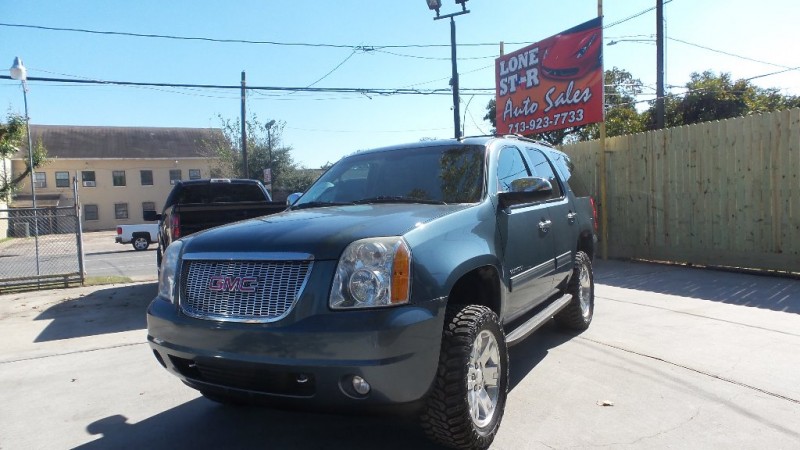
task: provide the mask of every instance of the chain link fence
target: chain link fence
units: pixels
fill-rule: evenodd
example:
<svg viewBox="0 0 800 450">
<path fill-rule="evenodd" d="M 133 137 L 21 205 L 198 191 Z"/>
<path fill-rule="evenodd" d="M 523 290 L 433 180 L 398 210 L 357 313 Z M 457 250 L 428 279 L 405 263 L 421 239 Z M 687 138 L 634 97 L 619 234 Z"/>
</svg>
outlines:
<svg viewBox="0 0 800 450">
<path fill-rule="evenodd" d="M 0 294 L 34 288 L 67 287 L 71 285 L 82 284 L 84 280 L 81 244 L 81 231 L 77 208 L 71 207 L 25 208 L 0 209 L 0 230 L 5 230 L 5 234 L 0 235 Z"/>
</svg>

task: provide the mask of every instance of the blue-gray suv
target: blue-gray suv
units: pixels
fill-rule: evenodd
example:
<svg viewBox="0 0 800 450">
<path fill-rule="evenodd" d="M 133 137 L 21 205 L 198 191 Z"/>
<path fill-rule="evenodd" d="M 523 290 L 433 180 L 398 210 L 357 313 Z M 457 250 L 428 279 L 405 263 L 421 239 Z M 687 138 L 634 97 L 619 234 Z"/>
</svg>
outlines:
<svg viewBox="0 0 800 450">
<path fill-rule="evenodd" d="M 175 241 L 166 249 L 160 271 L 159 292 L 148 308 L 148 339 L 158 363 L 209 399 L 226 404 L 255 403 L 319 410 L 364 412 L 383 409 L 416 414 L 428 437 L 453 448 L 488 448 L 499 428 L 506 400 L 509 378 L 508 346 L 520 341 L 549 319 L 570 330 L 585 330 L 592 320 L 594 304 L 592 261 L 596 238 L 594 205 L 566 154 L 541 143 L 512 135 L 422 142 L 359 152 L 339 160 L 284 212 L 215 228 Z"/>
</svg>

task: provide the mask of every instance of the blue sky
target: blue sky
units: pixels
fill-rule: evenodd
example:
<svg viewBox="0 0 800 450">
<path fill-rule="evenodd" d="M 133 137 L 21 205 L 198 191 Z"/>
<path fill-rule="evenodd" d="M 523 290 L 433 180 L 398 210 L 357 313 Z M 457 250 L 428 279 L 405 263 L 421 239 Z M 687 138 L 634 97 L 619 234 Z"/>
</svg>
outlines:
<svg viewBox="0 0 800 450">
<path fill-rule="evenodd" d="M 32 77 L 79 78 L 100 80 L 223 85 L 239 85 L 242 70 L 246 71 L 249 86 L 447 89 L 450 76 L 449 24 L 446 20 L 435 21 L 424 1 L 310 1 L 241 0 L 234 2 L 203 1 L 35 0 L 20 2 L 0 0 L 0 23 L 206 38 L 372 47 L 392 45 L 418 45 L 423 47 L 391 48 L 362 51 L 344 48 L 208 42 L 117 36 L 0 26 L 0 65 L 11 66 L 14 56 L 21 56 Z M 308 167 L 317 167 L 360 149 L 413 141 L 426 137 L 450 138 L 453 133 L 452 96 L 295 93 L 250 93 L 246 108 L 263 122 L 273 119 L 285 121 L 283 143 L 293 147 L 295 160 Z M 666 3 L 666 84 L 684 86 L 692 71 L 730 72 L 734 78 L 756 77 L 800 65 L 795 31 L 800 2 L 775 0 L 759 3 L 741 0 L 673 0 Z M 239 91 L 78 85 L 30 82 L 28 98 L 32 124 L 64 125 L 196 127 L 219 126 L 218 115 L 235 119 L 240 113 Z M 503 40 L 508 53 L 597 16 L 597 0 L 471 0 L 466 4 L 472 13 L 456 18 L 461 88 L 494 88 L 494 59 Z M 643 101 L 655 93 L 655 10 L 605 29 L 605 68 L 624 68 L 645 83 Z M 466 135 L 487 133 L 490 127 L 482 118 L 491 95 L 461 95 Z M 604 12 L 606 26 L 655 6 L 655 0 L 605 1 Z M 786 94 L 800 95 L 800 73 L 796 70 L 752 80 L 760 86 L 782 88 Z M 22 93 L 18 82 L 0 79 L 0 105 L 6 113 L 23 111 Z M 444 0 L 442 14 L 458 10 L 452 1 Z"/>
</svg>

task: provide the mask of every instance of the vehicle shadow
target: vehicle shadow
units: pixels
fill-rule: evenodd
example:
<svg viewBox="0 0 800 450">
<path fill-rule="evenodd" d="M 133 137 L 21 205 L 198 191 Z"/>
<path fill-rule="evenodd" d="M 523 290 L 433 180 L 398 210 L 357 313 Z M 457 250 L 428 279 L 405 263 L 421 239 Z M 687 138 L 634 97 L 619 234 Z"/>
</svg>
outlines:
<svg viewBox="0 0 800 450">
<path fill-rule="evenodd" d="M 37 337 L 34 342 L 42 342 L 113 333 L 142 329 L 146 328 L 146 307 L 157 294 L 157 283 L 138 284 L 110 287 L 98 290 L 83 296 L 58 303 L 42 311 L 34 320 L 52 320 Z"/>
<path fill-rule="evenodd" d="M 769 275 L 759 275 L 654 263 L 607 260 L 595 260 L 595 282 L 599 284 L 713 301 L 737 305 L 761 308 L 776 311 L 800 314 L 800 280 Z"/>
<path fill-rule="evenodd" d="M 385 450 L 410 448 L 424 450 L 441 448 L 429 442 L 413 420 L 404 418 L 364 416 L 329 415 L 251 407 L 236 407 L 219 405 L 201 397 L 133 424 L 129 423 L 127 417 L 115 414 L 87 425 L 87 432 L 101 438 L 74 448 L 83 450 L 100 449 L 129 449 L 170 450 L 178 448 L 211 449 L 244 449 L 253 448 L 284 449 L 378 449 Z"/>
<path fill-rule="evenodd" d="M 539 329 L 518 344 L 509 348 L 509 393 L 548 355 L 550 349 L 557 347 L 569 341 L 575 337 L 576 333 L 559 329 L 554 320 L 550 320 Z"/>
</svg>

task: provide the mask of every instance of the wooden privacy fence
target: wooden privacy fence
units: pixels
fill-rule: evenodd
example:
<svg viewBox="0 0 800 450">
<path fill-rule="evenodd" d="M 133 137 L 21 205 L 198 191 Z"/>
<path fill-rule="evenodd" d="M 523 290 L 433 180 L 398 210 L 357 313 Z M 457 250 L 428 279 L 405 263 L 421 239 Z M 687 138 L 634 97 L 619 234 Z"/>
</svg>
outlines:
<svg viewBox="0 0 800 450">
<path fill-rule="evenodd" d="M 606 139 L 608 238 L 608 255 L 617 258 L 635 258 L 712 265 L 800 272 L 800 108 Z M 595 198 L 599 198 L 599 140 L 563 146 L 581 172 L 591 175 L 586 179 Z"/>
</svg>

